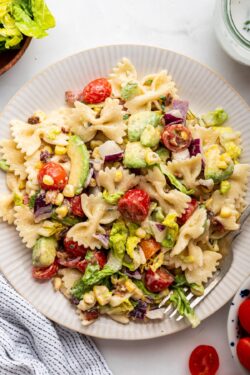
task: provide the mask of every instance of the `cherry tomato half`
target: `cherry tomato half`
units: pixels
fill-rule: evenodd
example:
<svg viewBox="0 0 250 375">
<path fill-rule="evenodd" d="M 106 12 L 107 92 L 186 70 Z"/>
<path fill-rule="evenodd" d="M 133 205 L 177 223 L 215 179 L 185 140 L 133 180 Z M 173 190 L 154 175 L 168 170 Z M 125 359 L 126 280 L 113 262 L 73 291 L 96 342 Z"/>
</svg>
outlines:
<svg viewBox="0 0 250 375">
<path fill-rule="evenodd" d="M 64 240 L 64 247 L 67 252 L 71 254 L 76 256 L 80 256 L 83 258 L 84 258 L 87 252 L 87 249 L 83 246 L 79 245 L 77 242 L 72 240 L 72 239 L 65 237 Z"/>
<path fill-rule="evenodd" d="M 48 280 L 50 279 L 57 274 L 58 270 L 58 263 L 55 261 L 53 264 L 48 267 L 42 268 L 33 267 L 32 270 L 32 274 L 33 278 L 41 280 Z"/>
<path fill-rule="evenodd" d="M 250 299 L 246 299 L 240 305 L 238 314 L 240 322 L 241 325 L 248 334 L 250 334 Z"/>
<path fill-rule="evenodd" d="M 152 271 L 151 269 L 147 270 L 145 277 L 145 284 L 148 290 L 154 293 L 160 292 L 164 290 L 170 286 L 173 282 L 174 278 L 168 271 L 163 268 L 159 268 L 156 272 Z"/>
<path fill-rule="evenodd" d="M 95 250 L 94 252 L 94 256 L 98 263 L 99 263 L 100 269 L 102 269 L 107 262 L 107 256 L 105 252 L 101 250 Z"/>
<path fill-rule="evenodd" d="M 38 174 L 38 181 L 42 189 L 49 190 L 63 190 L 68 180 L 67 174 L 65 170 L 60 164 L 53 162 L 49 162 L 45 164 L 44 164 L 42 168 L 40 170 Z M 45 175 L 50 176 L 53 180 L 53 184 L 49 185 L 43 182 L 43 179 Z"/>
<path fill-rule="evenodd" d="M 197 347 L 192 351 L 189 361 L 189 367 L 191 374 L 192 375 L 215 375 L 219 367 L 219 357 L 217 352 L 214 347 L 206 345 L 201 345 Z"/>
<path fill-rule="evenodd" d="M 177 218 L 177 221 L 179 225 L 183 225 L 190 217 L 196 209 L 198 205 L 198 201 L 196 199 L 192 198 L 192 199 L 188 204 L 188 206 L 185 211 L 182 215 L 181 217 Z"/>
<path fill-rule="evenodd" d="M 92 81 L 84 88 L 82 96 L 85 103 L 91 104 L 95 104 L 103 102 L 103 101 L 111 95 L 112 89 L 110 84 L 106 78 L 99 78 L 97 79 Z"/>
<path fill-rule="evenodd" d="M 170 125 L 166 127 L 165 128 L 161 136 L 163 144 L 165 145 L 165 147 L 174 152 L 178 152 L 183 150 L 189 147 L 190 143 L 191 143 L 192 137 L 190 130 L 186 127 L 182 125 L 178 124 L 174 125 Z"/>
<path fill-rule="evenodd" d="M 149 195 L 144 191 L 140 189 L 131 189 L 125 193 L 123 197 L 119 199 L 118 205 L 118 209 L 124 218 L 133 222 L 139 223 L 144 220 L 145 220 L 147 216 L 149 211 L 150 199 Z"/>
<path fill-rule="evenodd" d="M 80 217 L 84 217 L 84 213 L 82 209 L 81 201 L 81 197 L 82 196 L 78 195 L 74 197 L 70 200 L 71 209 L 73 214 L 74 215 Z"/>
<path fill-rule="evenodd" d="M 246 338 L 242 338 L 238 341 L 236 351 L 237 349 L 237 354 L 240 362 L 244 367 L 250 371 L 250 337 L 244 337 Z"/>
<path fill-rule="evenodd" d="M 149 239 L 147 240 L 143 240 L 140 242 L 140 246 L 142 249 L 144 253 L 145 257 L 147 260 L 151 258 L 155 253 L 161 249 L 161 245 L 153 239 Z"/>
</svg>

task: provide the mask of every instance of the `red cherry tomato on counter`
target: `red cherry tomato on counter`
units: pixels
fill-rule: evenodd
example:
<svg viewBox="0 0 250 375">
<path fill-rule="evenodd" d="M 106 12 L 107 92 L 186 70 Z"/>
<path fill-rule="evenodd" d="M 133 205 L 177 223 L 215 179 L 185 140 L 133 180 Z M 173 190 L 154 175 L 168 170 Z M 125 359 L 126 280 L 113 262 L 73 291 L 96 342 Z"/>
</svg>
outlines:
<svg viewBox="0 0 250 375">
<path fill-rule="evenodd" d="M 244 367 L 250 371 L 250 337 L 246 337 L 240 339 L 237 344 L 237 354 L 240 362 Z"/>
<path fill-rule="evenodd" d="M 41 280 L 48 280 L 50 279 L 57 274 L 59 268 L 57 262 L 54 262 L 53 264 L 48 267 L 42 268 L 33 267 L 32 270 L 32 274 L 33 278 Z"/>
<path fill-rule="evenodd" d="M 73 215 L 80 217 L 84 217 L 84 213 L 82 209 L 81 200 L 81 196 L 79 195 L 76 196 L 70 199 L 71 210 L 72 210 Z"/>
<path fill-rule="evenodd" d="M 163 268 L 159 268 L 156 272 L 152 271 L 151 269 L 147 270 L 145 277 L 145 282 L 146 288 L 150 291 L 154 293 L 160 292 L 164 290 L 170 286 L 173 282 L 174 278 L 168 271 Z"/>
<path fill-rule="evenodd" d="M 42 189 L 49 190 L 63 190 L 68 180 L 67 174 L 65 170 L 60 164 L 53 162 L 49 162 L 45 164 L 44 164 L 42 168 L 40 170 L 38 174 L 38 181 Z M 44 176 L 49 176 L 51 179 L 51 184 L 47 184 L 44 180 Z"/>
<path fill-rule="evenodd" d="M 238 314 L 240 322 L 241 325 L 248 334 L 250 334 L 250 299 L 246 299 L 240 305 Z"/>
<path fill-rule="evenodd" d="M 177 218 L 177 221 L 179 225 L 183 225 L 190 217 L 196 209 L 198 207 L 198 203 L 196 199 L 192 198 L 192 199 L 188 204 L 188 206 L 185 211 L 182 215 L 181 217 Z"/>
<path fill-rule="evenodd" d="M 175 124 L 177 125 L 170 125 L 166 127 L 165 128 L 161 136 L 163 144 L 165 145 L 165 147 L 174 152 L 178 152 L 183 150 L 189 147 L 190 143 L 191 143 L 192 137 L 190 130 L 186 127 L 180 124 Z"/>
<path fill-rule="evenodd" d="M 110 97 L 112 90 L 111 86 L 107 79 L 105 78 L 99 78 L 97 79 L 92 81 L 85 87 L 83 91 L 82 96 L 84 102 L 90 104 L 95 104 L 103 102 L 106 98 Z"/>
<path fill-rule="evenodd" d="M 142 240 L 139 244 L 143 251 L 146 259 L 148 260 L 149 259 L 158 251 L 161 249 L 161 245 L 153 239 L 149 239 L 147 240 Z"/>
<path fill-rule="evenodd" d="M 71 254 L 76 256 L 80 256 L 84 258 L 87 252 L 87 249 L 83 246 L 80 245 L 76 242 L 69 238 L 65 237 L 64 240 L 64 247 L 67 252 Z"/>
<path fill-rule="evenodd" d="M 118 205 L 118 209 L 124 218 L 133 222 L 139 223 L 144 220 L 145 220 L 147 216 L 149 211 L 150 199 L 149 195 L 144 191 L 140 189 L 131 189 L 125 193 L 123 197 L 119 199 Z"/>
<path fill-rule="evenodd" d="M 192 351 L 189 361 L 189 367 L 191 374 L 192 375 L 215 375 L 219 367 L 219 359 L 217 351 L 211 346 L 205 345 L 201 345 L 197 347 Z"/>
</svg>

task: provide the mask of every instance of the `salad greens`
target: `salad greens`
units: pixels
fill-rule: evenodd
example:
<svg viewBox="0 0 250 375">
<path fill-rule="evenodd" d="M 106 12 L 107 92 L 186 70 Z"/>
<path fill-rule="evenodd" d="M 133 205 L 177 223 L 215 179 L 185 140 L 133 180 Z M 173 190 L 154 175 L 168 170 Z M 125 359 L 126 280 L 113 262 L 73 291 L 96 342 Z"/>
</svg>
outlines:
<svg viewBox="0 0 250 375">
<path fill-rule="evenodd" d="M 42 38 L 48 35 L 47 30 L 56 26 L 54 18 L 47 6 L 44 0 L 7 0 L 0 3 L 0 51 L 12 48 L 18 48 L 22 40 L 24 35 L 27 36 L 37 38 Z"/>
</svg>

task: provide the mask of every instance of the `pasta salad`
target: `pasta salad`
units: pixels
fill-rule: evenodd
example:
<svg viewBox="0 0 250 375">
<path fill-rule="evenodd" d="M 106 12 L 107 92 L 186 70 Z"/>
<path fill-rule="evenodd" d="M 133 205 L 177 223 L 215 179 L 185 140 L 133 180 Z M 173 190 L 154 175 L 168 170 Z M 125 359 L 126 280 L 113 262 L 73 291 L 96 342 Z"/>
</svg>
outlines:
<svg viewBox="0 0 250 375">
<path fill-rule="evenodd" d="M 206 284 L 218 267 L 223 254 L 222 239 L 228 232 L 239 229 L 239 218 L 246 205 L 245 198 L 249 165 L 238 162 L 241 154 L 240 133 L 228 126 L 228 115 L 224 109 L 218 108 L 202 115 L 195 114 L 191 111 L 188 101 L 179 99 L 176 84 L 166 70 L 139 79 L 135 67 L 127 58 L 123 58 L 112 71 L 108 78 L 98 78 L 90 82 L 80 92 L 66 91 L 65 96 L 66 106 L 47 114 L 39 110 L 25 121 L 17 119 L 10 122 L 11 138 L 0 141 L 0 167 L 6 174 L 6 183 L 10 192 L 0 196 L 0 217 L 9 224 L 14 224 L 24 244 L 32 250 L 32 276 L 39 280 L 52 280 L 55 290 L 63 293 L 75 307 L 83 325 L 89 325 L 104 314 L 123 324 L 133 320 L 162 319 L 164 314 L 158 306 L 165 297 L 170 294 L 167 304 L 171 303 L 196 327 L 199 321 L 183 292 L 188 289 L 195 295 L 202 295 Z"/>
</svg>

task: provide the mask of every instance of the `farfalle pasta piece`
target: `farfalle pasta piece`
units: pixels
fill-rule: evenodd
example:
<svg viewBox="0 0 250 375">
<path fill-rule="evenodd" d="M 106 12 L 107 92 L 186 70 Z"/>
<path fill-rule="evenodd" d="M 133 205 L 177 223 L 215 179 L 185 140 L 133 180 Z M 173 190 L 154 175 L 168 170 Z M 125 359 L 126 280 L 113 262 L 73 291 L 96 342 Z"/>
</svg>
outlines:
<svg viewBox="0 0 250 375">
<path fill-rule="evenodd" d="M 5 139 L 0 142 L 0 152 L 2 156 L 2 158 L 6 161 L 9 166 L 9 171 L 13 172 L 16 175 L 21 177 L 21 179 L 25 179 L 26 177 L 26 173 L 24 165 L 24 155 L 21 151 L 16 148 L 16 143 L 11 139 Z"/>
<path fill-rule="evenodd" d="M 223 226 L 225 230 L 229 230 L 231 231 L 239 229 L 240 225 L 237 222 L 239 215 L 238 211 L 235 208 L 235 203 L 234 201 L 229 199 L 225 199 L 224 202 L 224 206 L 222 207 L 226 207 L 231 212 L 230 216 L 225 218 L 220 215 L 215 216 L 215 217 Z"/>
<path fill-rule="evenodd" d="M 197 125 L 193 126 L 188 126 L 190 131 L 191 131 L 192 137 L 194 139 L 201 139 L 202 145 L 204 150 L 205 149 L 217 143 L 219 138 L 220 133 L 213 128 L 207 128 Z"/>
<path fill-rule="evenodd" d="M 199 207 L 186 222 L 180 229 L 179 236 L 175 245 L 170 254 L 171 256 L 172 257 L 179 254 L 183 252 L 188 245 L 190 241 L 196 239 L 204 233 L 205 227 L 205 222 L 207 218 L 207 213 L 205 208 L 203 207 Z"/>
<path fill-rule="evenodd" d="M 191 201 L 191 198 L 185 194 L 179 191 L 174 189 L 167 192 L 164 191 L 167 187 L 166 179 L 158 167 L 155 167 L 151 170 L 149 170 L 147 175 L 140 178 L 140 182 L 139 184 L 140 188 L 144 190 L 148 193 L 151 198 L 157 201 L 164 211 L 166 213 L 172 212 L 176 212 L 180 217 L 187 207 L 189 202 Z"/>
<path fill-rule="evenodd" d="M 14 223 L 16 226 L 17 231 L 19 232 L 19 236 L 22 238 L 22 242 L 25 243 L 26 247 L 28 248 L 32 248 L 35 244 L 35 243 L 39 236 L 38 232 L 41 227 L 42 227 L 43 223 L 35 223 L 32 211 L 30 210 L 28 206 L 22 205 L 20 206 L 16 206 L 15 209 L 15 219 Z"/>
<path fill-rule="evenodd" d="M 102 198 L 102 194 L 86 196 L 88 195 L 82 193 L 81 198 L 83 212 L 84 212 L 88 219 L 87 221 L 79 223 L 75 225 L 68 231 L 67 236 L 85 247 L 93 249 L 102 247 L 101 242 L 93 236 L 97 234 L 104 234 L 105 230 L 100 224 L 108 224 L 112 222 L 117 219 L 120 215 L 117 209 L 108 205 Z"/>
<path fill-rule="evenodd" d="M 37 178 L 39 170 L 40 158 L 40 151 L 38 150 L 34 153 L 30 156 L 31 157 L 26 156 L 26 160 L 24 164 L 25 166 L 27 175 L 26 190 L 29 195 L 33 194 L 33 193 L 39 189 L 38 178 Z"/>
<path fill-rule="evenodd" d="M 132 114 L 140 111 L 147 110 L 151 110 L 152 104 L 155 101 L 159 99 L 163 96 L 170 95 L 174 98 L 176 98 L 176 87 L 172 77 L 168 75 L 166 71 L 162 71 L 156 75 L 152 84 L 152 89 L 147 91 L 140 95 L 138 95 L 131 99 L 127 101 L 124 106 L 128 109 L 128 112 Z"/>
<path fill-rule="evenodd" d="M 74 126 L 71 128 L 74 133 L 78 135 L 82 138 L 84 142 L 87 142 L 94 138 L 97 132 L 98 131 L 102 132 L 106 137 L 120 144 L 123 142 L 123 138 L 125 135 L 126 125 L 123 120 L 123 114 L 122 107 L 117 99 L 107 98 L 101 111 L 98 117 L 96 112 L 88 106 L 83 103 L 75 102 L 75 110 L 83 121 L 83 125 L 79 126 L 78 123 L 75 128 Z"/>
<path fill-rule="evenodd" d="M 20 184 L 25 183 L 20 177 L 15 175 L 14 173 L 8 172 L 6 174 L 6 184 L 8 188 L 11 192 L 15 192 L 15 191 L 19 190 L 20 186 Z"/>
<path fill-rule="evenodd" d="M 98 186 L 102 187 L 106 190 L 107 190 L 109 194 L 114 194 L 115 192 L 119 192 L 123 193 L 135 186 L 139 183 L 139 177 L 134 174 L 129 172 L 130 171 L 122 168 L 124 167 L 121 167 L 117 169 L 113 167 L 111 168 L 106 167 L 104 171 L 100 171 L 98 174 L 96 179 L 97 181 Z M 120 182 L 115 182 L 115 177 L 117 172 L 122 174 L 122 178 Z"/>
<path fill-rule="evenodd" d="M 205 283 L 207 282 L 209 278 L 211 278 L 213 274 L 216 270 L 219 263 L 219 260 L 223 257 L 220 253 L 212 251 L 204 251 L 203 254 L 203 263 L 202 267 L 199 267 L 192 270 L 186 270 L 185 273 L 186 278 L 188 282 L 189 283 L 193 283 L 200 284 Z"/>
<path fill-rule="evenodd" d="M 41 131 L 38 126 L 31 125 L 19 120 L 14 120 L 10 122 L 11 132 L 18 149 L 19 149 L 25 154 L 29 156 L 33 154 L 34 152 L 38 150 L 41 145 L 41 140 L 40 135 Z"/>
<path fill-rule="evenodd" d="M 14 195 L 13 193 L 9 193 L 7 194 L 1 194 L 0 201 L 0 217 L 1 219 L 9 224 L 13 224 L 15 219 L 14 214 Z"/>
<path fill-rule="evenodd" d="M 197 183 L 197 179 L 201 172 L 202 164 L 202 158 L 201 154 L 196 155 L 198 156 L 194 156 L 188 159 L 179 161 L 175 160 L 167 164 L 167 168 L 171 173 L 175 175 L 178 174 L 186 187 L 191 189 L 196 187 Z"/>
<path fill-rule="evenodd" d="M 82 274 L 82 273 L 75 269 L 65 268 L 59 270 L 58 274 L 61 278 L 62 282 L 60 289 L 60 290 L 69 300 L 71 297 L 71 292 L 70 294 L 71 289 L 75 283 L 77 281 L 81 278 Z"/>
<path fill-rule="evenodd" d="M 136 70 L 134 66 L 129 59 L 125 58 L 123 58 L 113 69 L 112 73 L 109 76 L 109 81 L 112 87 L 112 92 L 115 97 L 120 97 L 122 88 L 129 82 L 132 81 L 137 81 L 137 74 Z"/>
<path fill-rule="evenodd" d="M 190 241 L 186 249 L 180 254 L 175 256 L 171 256 L 169 252 L 166 253 L 164 257 L 164 264 L 171 268 L 181 268 L 183 271 L 188 270 L 192 270 L 198 267 L 202 267 L 203 263 L 203 252 L 201 248 L 196 244 L 192 241 Z"/>
</svg>

